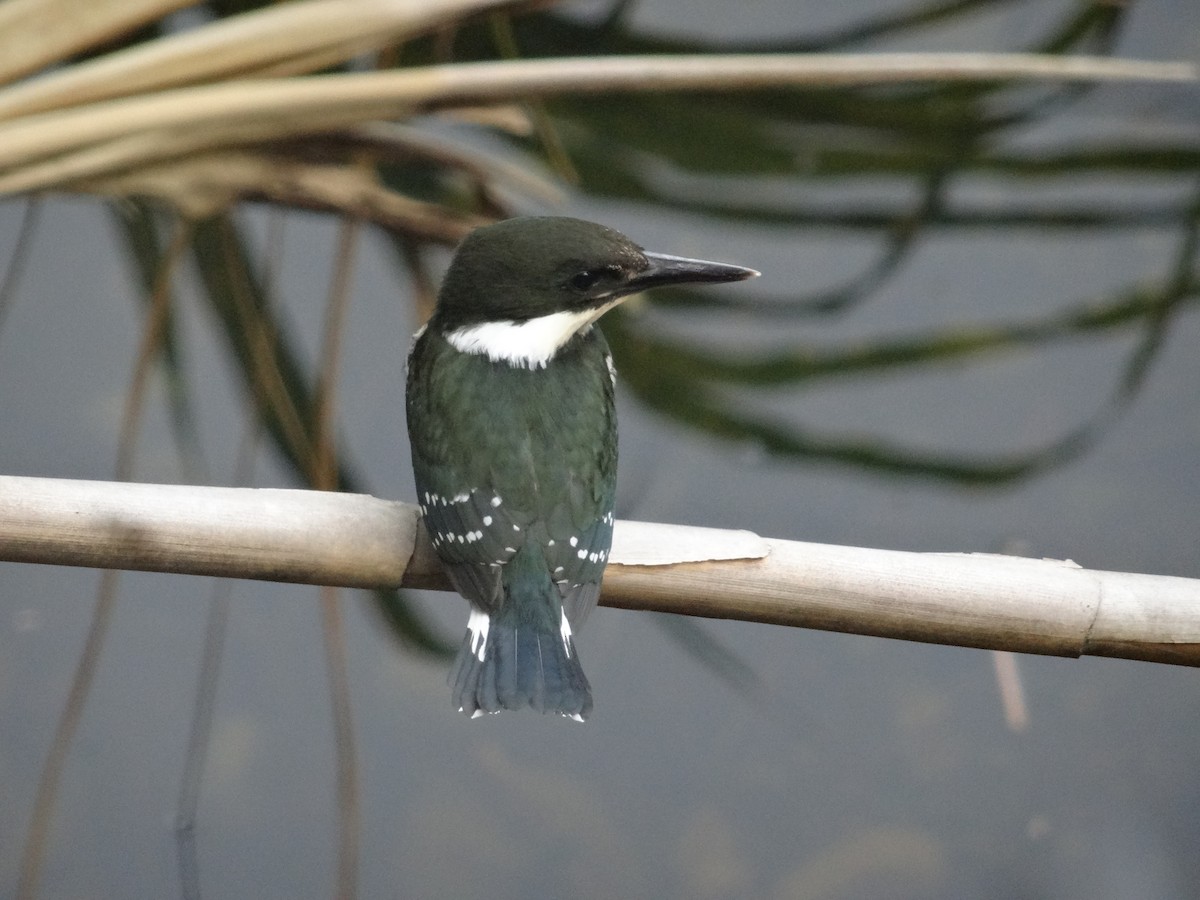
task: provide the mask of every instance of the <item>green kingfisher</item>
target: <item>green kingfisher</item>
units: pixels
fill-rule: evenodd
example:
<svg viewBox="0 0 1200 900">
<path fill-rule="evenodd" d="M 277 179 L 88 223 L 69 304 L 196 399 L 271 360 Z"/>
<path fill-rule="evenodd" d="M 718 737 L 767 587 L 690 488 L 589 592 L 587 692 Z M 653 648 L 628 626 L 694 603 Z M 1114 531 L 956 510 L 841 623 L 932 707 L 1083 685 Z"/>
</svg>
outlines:
<svg viewBox="0 0 1200 900">
<path fill-rule="evenodd" d="M 595 321 L 630 295 L 657 285 L 730 282 L 757 276 L 753 269 L 648 252 L 614 229 L 565 217 L 522 217 L 475 229 L 459 246 L 446 273 L 432 318 L 416 335 L 408 361 L 406 412 L 418 501 L 426 529 L 454 587 L 471 603 L 467 632 L 449 676 L 455 706 L 472 717 L 526 706 L 583 721 L 593 707 L 590 688 L 579 661 L 573 633 L 596 603 L 613 537 L 617 447 L 613 360 Z"/>
</svg>

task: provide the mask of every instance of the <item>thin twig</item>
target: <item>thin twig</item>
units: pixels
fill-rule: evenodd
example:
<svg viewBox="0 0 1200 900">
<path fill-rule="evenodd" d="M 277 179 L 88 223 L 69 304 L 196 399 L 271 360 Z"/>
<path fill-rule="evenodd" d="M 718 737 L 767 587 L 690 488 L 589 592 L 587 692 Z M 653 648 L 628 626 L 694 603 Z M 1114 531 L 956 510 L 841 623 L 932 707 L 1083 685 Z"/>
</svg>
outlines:
<svg viewBox="0 0 1200 900">
<path fill-rule="evenodd" d="M 228 626 L 234 581 L 230 579 L 219 579 L 214 583 L 210 600 L 196 693 L 194 698 L 184 768 L 176 803 L 175 830 L 180 876 L 181 893 L 185 900 L 201 900 L 200 873 L 196 843 L 196 827 L 201 786 L 205 771 L 215 712 L 218 680 Z"/>
<path fill-rule="evenodd" d="M 214 582 L 211 596 L 185 760 L 176 807 L 175 826 L 180 874 L 181 893 L 185 900 L 201 900 L 200 877 L 196 839 L 199 800 L 215 715 L 217 690 L 230 614 L 234 579 L 219 579 Z M 251 405 L 247 410 L 244 432 L 235 463 L 234 482 L 243 486 L 252 482 L 254 461 L 259 448 L 262 430 L 261 421 Z M 271 227 L 272 245 L 280 228 Z M 268 251 L 268 258 L 276 257 Z"/>
<path fill-rule="evenodd" d="M 361 841 L 361 816 L 360 783 L 348 673 L 348 655 L 338 587 L 322 587 L 320 591 L 323 636 L 335 737 L 337 797 L 339 832 L 336 891 L 337 900 L 352 900 L 357 894 L 359 852 Z"/>
<path fill-rule="evenodd" d="M 320 591 L 322 626 L 335 739 L 339 833 L 336 893 L 338 900 L 351 900 L 357 893 L 359 847 L 361 834 L 360 792 L 344 626 L 338 588 L 325 586 Z M 327 306 L 316 398 L 316 451 L 313 477 L 314 485 L 321 490 L 334 490 L 337 483 L 337 465 L 334 420 L 336 393 L 346 316 L 348 310 L 355 249 L 362 227 L 354 220 L 342 220 L 334 269 Z"/>
<path fill-rule="evenodd" d="M 123 411 L 115 470 L 118 482 L 131 478 L 139 423 L 144 409 L 145 399 L 153 367 L 161 352 L 171 310 L 170 299 L 170 284 L 179 263 L 191 240 L 192 230 L 190 223 L 181 220 L 166 250 L 152 295 L 149 311 L 135 359 L 135 365 Z"/>
<path fill-rule="evenodd" d="M 115 606 L 119 571 L 109 570 L 102 574 L 84 648 L 77 664 L 71 687 L 40 777 L 21 867 L 17 893 L 19 900 L 31 900 L 36 896 L 63 771 L 90 691 Z M 127 481 L 132 475 L 134 455 L 146 390 L 153 363 L 161 349 L 169 312 L 171 278 L 192 234 L 188 225 L 180 224 L 162 261 L 125 402 L 115 467 L 117 481 Z"/>
<path fill-rule="evenodd" d="M 112 615 L 120 573 L 114 569 L 102 573 L 86 639 L 78 660 L 69 691 L 38 781 L 32 814 L 27 832 L 16 891 L 16 900 L 34 900 L 37 896 L 55 808 L 67 759 L 92 686 Z"/>
<path fill-rule="evenodd" d="M 21 225 L 0 285 L 0 335 L 14 302 L 27 264 L 30 248 L 36 229 L 42 202 L 40 197 L 31 197 L 27 202 L 22 214 Z"/>
<path fill-rule="evenodd" d="M 225 267 L 230 280 L 228 284 L 230 308 L 245 339 L 247 382 L 257 404 L 268 419 L 273 419 L 283 436 L 283 444 L 289 447 L 297 460 L 302 460 L 307 470 L 315 453 L 303 412 L 298 408 L 281 370 L 274 348 L 276 337 L 274 330 L 275 318 L 255 304 L 255 285 L 251 281 L 251 273 L 237 258 L 240 250 L 238 233 L 233 222 L 227 217 L 221 217 L 215 226 L 219 229 L 220 251 L 225 257 Z"/>
<path fill-rule="evenodd" d="M 200 671 L 198 676 L 187 750 L 177 803 L 175 822 L 181 893 L 185 900 L 200 900 L 201 895 L 196 833 L 200 791 L 205 771 L 214 718 L 218 682 L 228 625 L 234 580 L 219 579 L 213 584 Z M 235 484 L 248 485 L 252 481 L 255 458 L 261 443 L 262 420 L 251 403 L 247 408 L 243 436 L 236 459 L 233 478 Z M 282 215 L 273 215 L 268 225 L 267 247 L 263 257 L 269 262 L 263 276 L 263 292 L 269 303 L 278 279 L 277 266 L 281 262 L 285 220 Z"/>
</svg>

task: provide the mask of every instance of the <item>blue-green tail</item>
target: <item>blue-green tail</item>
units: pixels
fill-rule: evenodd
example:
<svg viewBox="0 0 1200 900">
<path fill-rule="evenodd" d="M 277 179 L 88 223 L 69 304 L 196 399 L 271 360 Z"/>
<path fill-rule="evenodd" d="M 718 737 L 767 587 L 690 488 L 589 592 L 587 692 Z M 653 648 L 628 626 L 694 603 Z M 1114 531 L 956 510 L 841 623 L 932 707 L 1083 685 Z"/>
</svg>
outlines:
<svg viewBox="0 0 1200 900">
<path fill-rule="evenodd" d="M 590 687 L 582 669 L 568 623 L 559 605 L 560 622 L 555 626 L 550 615 L 518 615 L 512 610 L 494 617 L 473 608 L 466 635 L 449 676 L 455 706 L 472 717 L 505 709 L 531 708 L 542 713 L 556 713 L 582 722 L 593 708 Z"/>
</svg>

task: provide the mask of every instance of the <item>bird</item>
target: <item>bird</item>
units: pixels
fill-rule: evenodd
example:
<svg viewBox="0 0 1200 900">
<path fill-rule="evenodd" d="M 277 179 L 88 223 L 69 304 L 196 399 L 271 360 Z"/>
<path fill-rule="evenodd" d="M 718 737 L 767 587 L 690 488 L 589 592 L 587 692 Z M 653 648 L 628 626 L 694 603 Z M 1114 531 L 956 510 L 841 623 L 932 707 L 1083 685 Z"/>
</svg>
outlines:
<svg viewBox="0 0 1200 900">
<path fill-rule="evenodd" d="M 750 268 L 650 252 L 613 229 L 574 217 L 535 216 L 511 218 L 470 231 L 451 257 L 430 319 L 415 334 L 406 369 L 406 414 L 418 503 L 426 532 L 452 584 L 471 604 L 467 630 L 449 674 L 453 706 L 472 717 L 525 707 L 583 721 L 593 709 L 592 692 L 579 660 L 574 634 L 597 601 L 612 542 L 618 450 L 613 357 L 596 321 L 631 295 L 661 285 L 734 282 L 759 275 Z"/>
</svg>

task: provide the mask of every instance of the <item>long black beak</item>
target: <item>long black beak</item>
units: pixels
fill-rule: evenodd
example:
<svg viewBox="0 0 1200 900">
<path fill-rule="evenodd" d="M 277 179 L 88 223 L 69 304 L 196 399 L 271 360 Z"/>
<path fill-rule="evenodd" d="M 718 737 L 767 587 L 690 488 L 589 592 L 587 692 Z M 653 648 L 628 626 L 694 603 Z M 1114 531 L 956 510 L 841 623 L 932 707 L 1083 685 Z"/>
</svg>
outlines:
<svg viewBox="0 0 1200 900">
<path fill-rule="evenodd" d="M 648 268 L 632 276 L 623 287 L 622 293 L 640 291 L 657 286 L 693 283 L 723 283 L 745 280 L 759 276 L 759 271 L 734 265 L 649 252 L 644 252 L 649 264 Z"/>
</svg>

